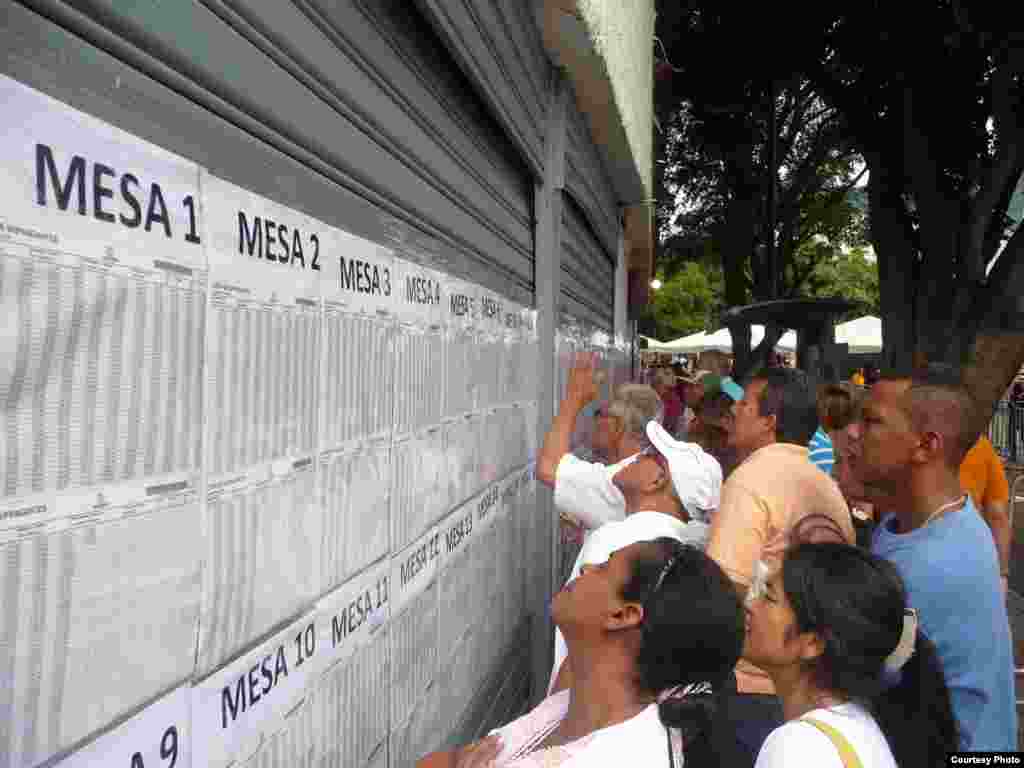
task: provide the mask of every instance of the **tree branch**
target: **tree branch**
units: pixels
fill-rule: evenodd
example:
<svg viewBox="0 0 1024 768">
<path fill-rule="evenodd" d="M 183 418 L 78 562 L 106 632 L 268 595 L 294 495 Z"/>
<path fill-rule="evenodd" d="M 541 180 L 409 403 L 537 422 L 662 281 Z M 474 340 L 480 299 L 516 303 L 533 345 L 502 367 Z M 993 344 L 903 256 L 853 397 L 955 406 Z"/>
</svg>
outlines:
<svg viewBox="0 0 1024 768">
<path fill-rule="evenodd" d="M 824 62 L 817 62 L 807 70 L 808 78 L 814 83 L 816 91 L 821 95 L 825 102 L 836 108 L 843 116 L 855 144 L 865 151 L 875 146 L 879 132 L 877 125 L 873 125 L 862 103 L 857 102 L 853 97 L 855 90 L 839 80 Z"/>
<path fill-rule="evenodd" d="M 818 175 L 819 167 L 831 149 L 841 146 L 842 131 L 838 123 L 834 123 L 823 127 L 819 130 L 813 147 L 793 176 L 793 180 L 785 190 L 779 206 L 779 210 L 788 210 L 797 205 L 800 197 L 806 193 L 811 184 Z"/>
</svg>

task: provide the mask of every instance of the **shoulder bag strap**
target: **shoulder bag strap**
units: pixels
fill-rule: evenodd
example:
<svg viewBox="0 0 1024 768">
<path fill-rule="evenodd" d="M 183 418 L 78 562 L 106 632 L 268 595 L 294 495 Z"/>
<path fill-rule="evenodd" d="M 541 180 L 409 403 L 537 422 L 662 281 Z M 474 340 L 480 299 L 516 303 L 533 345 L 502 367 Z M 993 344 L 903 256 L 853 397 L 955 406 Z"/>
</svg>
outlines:
<svg viewBox="0 0 1024 768">
<path fill-rule="evenodd" d="M 682 739 L 682 735 L 677 728 L 666 727 L 667 743 L 669 762 L 670 768 L 683 768 L 684 764 L 684 759 Z"/>
<path fill-rule="evenodd" d="M 805 722 L 820 730 L 833 744 L 837 750 L 844 768 L 863 768 L 862 764 L 850 742 L 834 727 L 819 720 L 804 717 L 799 720 Z"/>
</svg>

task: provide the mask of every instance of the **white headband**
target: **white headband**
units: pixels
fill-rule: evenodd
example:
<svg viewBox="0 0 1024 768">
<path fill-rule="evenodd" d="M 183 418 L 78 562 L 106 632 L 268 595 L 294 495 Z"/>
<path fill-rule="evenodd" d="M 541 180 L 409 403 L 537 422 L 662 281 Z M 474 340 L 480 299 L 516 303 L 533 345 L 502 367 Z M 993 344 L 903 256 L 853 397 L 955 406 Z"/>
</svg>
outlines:
<svg viewBox="0 0 1024 768">
<path fill-rule="evenodd" d="M 901 635 L 897 646 L 884 662 L 884 667 L 888 670 L 894 672 L 900 671 L 913 654 L 918 627 L 918 618 L 916 610 L 907 608 L 904 612 Z"/>
</svg>

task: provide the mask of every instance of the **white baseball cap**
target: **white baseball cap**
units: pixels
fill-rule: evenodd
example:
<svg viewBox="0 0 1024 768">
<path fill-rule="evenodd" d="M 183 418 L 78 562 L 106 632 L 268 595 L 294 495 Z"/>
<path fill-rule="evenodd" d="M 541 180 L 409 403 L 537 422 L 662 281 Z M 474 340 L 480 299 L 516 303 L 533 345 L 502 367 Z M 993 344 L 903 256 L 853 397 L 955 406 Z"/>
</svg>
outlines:
<svg viewBox="0 0 1024 768">
<path fill-rule="evenodd" d="M 722 481 L 722 471 L 719 462 L 695 443 L 676 441 L 658 422 L 650 421 L 646 427 L 647 435 L 656 450 L 666 459 L 674 488 L 687 511 L 692 515 L 714 511 L 719 507 Z"/>
</svg>

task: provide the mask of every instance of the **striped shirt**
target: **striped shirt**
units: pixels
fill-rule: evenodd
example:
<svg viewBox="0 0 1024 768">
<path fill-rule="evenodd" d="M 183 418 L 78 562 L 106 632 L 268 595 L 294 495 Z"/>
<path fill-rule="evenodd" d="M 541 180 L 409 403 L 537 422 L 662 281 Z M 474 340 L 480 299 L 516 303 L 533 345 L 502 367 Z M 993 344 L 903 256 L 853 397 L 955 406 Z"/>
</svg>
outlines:
<svg viewBox="0 0 1024 768">
<path fill-rule="evenodd" d="M 834 462 L 834 454 L 832 442 L 827 433 L 819 427 L 808 444 L 808 458 L 812 463 L 827 474 L 831 475 Z"/>
</svg>

